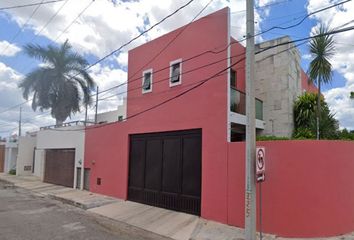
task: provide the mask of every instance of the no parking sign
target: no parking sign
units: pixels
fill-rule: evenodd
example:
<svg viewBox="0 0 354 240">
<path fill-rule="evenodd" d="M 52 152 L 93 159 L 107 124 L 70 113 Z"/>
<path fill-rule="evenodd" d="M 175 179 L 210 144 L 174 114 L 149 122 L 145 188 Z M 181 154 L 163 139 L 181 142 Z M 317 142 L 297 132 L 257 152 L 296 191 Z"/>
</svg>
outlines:
<svg viewBox="0 0 354 240">
<path fill-rule="evenodd" d="M 260 182 L 265 180 L 265 147 L 257 147 L 256 150 L 256 174 L 257 182 Z"/>
</svg>

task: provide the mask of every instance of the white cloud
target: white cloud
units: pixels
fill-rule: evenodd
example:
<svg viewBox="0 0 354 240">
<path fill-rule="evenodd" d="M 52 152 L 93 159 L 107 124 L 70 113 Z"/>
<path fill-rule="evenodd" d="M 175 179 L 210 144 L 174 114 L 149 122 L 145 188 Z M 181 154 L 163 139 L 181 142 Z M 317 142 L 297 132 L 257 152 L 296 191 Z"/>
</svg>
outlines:
<svg viewBox="0 0 354 240">
<path fill-rule="evenodd" d="M 122 100 L 126 95 L 127 84 L 125 84 L 127 80 L 127 72 L 117 68 L 113 69 L 107 66 L 101 67 L 103 66 L 97 66 L 91 70 L 91 75 L 95 80 L 99 88 L 99 92 L 103 90 L 112 88 L 112 90 L 99 94 L 99 112 L 102 112 L 111 110 L 115 110 L 119 104 L 121 104 Z M 122 85 L 121 87 L 113 88 L 118 85 Z"/>
<path fill-rule="evenodd" d="M 5 41 L 0 41 L 0 56 L 9 56 L 7 57 L 15 56 L 21 49 L 14 44 L 12 44 L 4 40 Z"/>
<path fill-rule="evenodd" d="M 307 60 L 311 60 L 312 58 L 311 54 L 304 54 L 300 57 L 302 57 L 302 59 Z"/>
<path fill-rule="evenodd" d="M 261 7 L 268 6 L 266 5 L 272 4 L 278 1 L 276 0 L 259 0 L 258 2 L 258 6 Z"/>
<path fill-rule="evenodd" d="M 95 1 L 69 29 L 58 40 L 62 42 L 68 39 L 72 45 L 83 53 L 91 53 L 99 57 L 103 56 L 140 34 L 140 30 L 144 30 L 162 19 L 167 15 L 189 1 L 185 0 L 170 0 L 158 1 L 143 0 L 139 1 L 132 1 L 120 2 L 115 5 L 110 1 Z M 210 0 L 202 0 L 192 2 L 192 3 L 142 37 L 135 41 L 124 49 L 124 52 L 145 42 L 184 25 L 193 19 L 193 18 Z M 55 40 L 62 32 L 92 0 L 83 0 L 81 1 L 69 1 L 62 9 L 49 25 L 40 34 L 50 39 Z M 245 34 L 245 0 L 214 0 L 209 6 L 201 15 L 201 17 L 227 6 L 231 7 L 231 12 L 237 11 L 237 14 L 232 14 L 231 22 L 234 27 L 231 32 L 236 39 L 241 39 Z M 38 33 L 56 11 L 62 6 L 63 2 L 58 3 L 42 5 L 25 28 L 29 28 Z M 32 12 L 34 8 L 20 8 L 7 11 L 12 19 L 22 26 Z M 4 0 L 4 6 L 7 2 L 10 5 L 20 4 L 21 0 Z M 257 11 L 255 17 L 257 22 L 256 31 L 259 30 L 260 21 L 262 20 L 260 15 Z M 260 4 L 271 2 L 274 0 L 260 0 Z"/>
<path fill-rule="evenodd" d="M 126 52 L 122 52 L 124 53 L 120 53 L 116 59 L 118 64 L 122 65 L 123 66 L 127 66 L 128 64 L 128 53 Z"/>
<path fill-rule="evenodd" d="M 334 35 L 334 39 L 336 43 L 336 53 L 332 60 L 333 70 L 338 71 L 345 79 L 344 87 L 332 89 L 324 93 L 327 101 L 331 109 L 336 113 L 336 117 L 340 122 L 341 127 L 344 127 L 354 129 L 354 101 L 349 99 L 349 92 L 354 90 L 354 64 L 353 60 L 354 55 L 352 39 L 354 39 L 354 31 L 350 31 Z M 348 2 L 341 6 L 327 10 L 313 16 L 311 17 L 319 22 L 330 24 L 330 27 L 335 28 L 353 20 L 354 2 Z M 333 1 L 329 0 L 310 0 L 307 7 L 307 11 L 311 12 L 333 4 Z M 354 24 L 352 23 L 344 27 L 354 26 Z M 313 33 L 315 26 L 312 30 Z"/>
</svg>

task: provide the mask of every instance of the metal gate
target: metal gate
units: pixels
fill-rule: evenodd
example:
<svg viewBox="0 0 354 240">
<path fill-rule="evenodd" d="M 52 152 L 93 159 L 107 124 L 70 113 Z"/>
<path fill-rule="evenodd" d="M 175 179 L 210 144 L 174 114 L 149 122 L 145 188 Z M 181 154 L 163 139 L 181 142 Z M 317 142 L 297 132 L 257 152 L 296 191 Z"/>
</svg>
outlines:
<svg viewBox="0 0 354 240">
<path fill-rule="evenodd" d="M 73 187 L 74 177 L 75 155 L 75 149 L 51 149 L 46 151 L 45 163 L 44 182 L 70 187 Z"/>
<path fill-rule="evenodd" d="M 0 145 L 0 172 L 4 172 L 5 158 L 5 145 Z"/>
<path fill-rule="evenodd" d="M 132 135 L 130 137 L 130 153 L 129 176 L 128 198 L 129 200 L 155 206 L 189 213 L 191 214 L 200 215 L 201 195 L 201 129 L 195 130 L 159 133 Z"/>
</svg>

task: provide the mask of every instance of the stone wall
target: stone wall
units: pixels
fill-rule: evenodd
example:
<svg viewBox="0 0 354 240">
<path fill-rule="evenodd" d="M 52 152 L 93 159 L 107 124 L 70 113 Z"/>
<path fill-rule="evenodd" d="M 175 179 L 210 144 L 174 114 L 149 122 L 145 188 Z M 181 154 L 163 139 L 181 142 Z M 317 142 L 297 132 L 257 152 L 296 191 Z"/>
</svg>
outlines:
<svg viewBox="0 0 354 240">
<path fill-rule="evenodd" d="M 255 77 L 256 96 L 263 101 L 264 120 L 266 124 L 265 128 L 261 134 L 264 135 L 270 135 L 290 137 L 292 134 L 294 126 L 293 115 L 293 107 L 294 101 L 301 92 L 301 75 L 300 56 L 296 47 L 291 43 L 285 44 L 265 51 L 263 51 L 266 48 L 290 41 L 292 40 L 288 37 L 284 37 L 272 40 L 256 45 L 256 52 L 262 51 L 261 53 L 256 54 Z"/>
</svg>

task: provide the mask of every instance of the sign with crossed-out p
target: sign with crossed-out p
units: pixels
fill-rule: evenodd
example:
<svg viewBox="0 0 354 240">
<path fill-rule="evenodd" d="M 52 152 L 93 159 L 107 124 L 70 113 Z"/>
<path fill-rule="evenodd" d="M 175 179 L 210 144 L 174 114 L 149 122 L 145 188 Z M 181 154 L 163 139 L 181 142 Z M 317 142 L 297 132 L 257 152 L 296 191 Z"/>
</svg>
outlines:
<svg viewBox="0 0 354 240">
<path fill-rule="evenodd" d="M 261 182 L 265 181 L 265 147 L 257 147 L 256 150 L 256 176 L 257 182 Z"/>
</svg>

